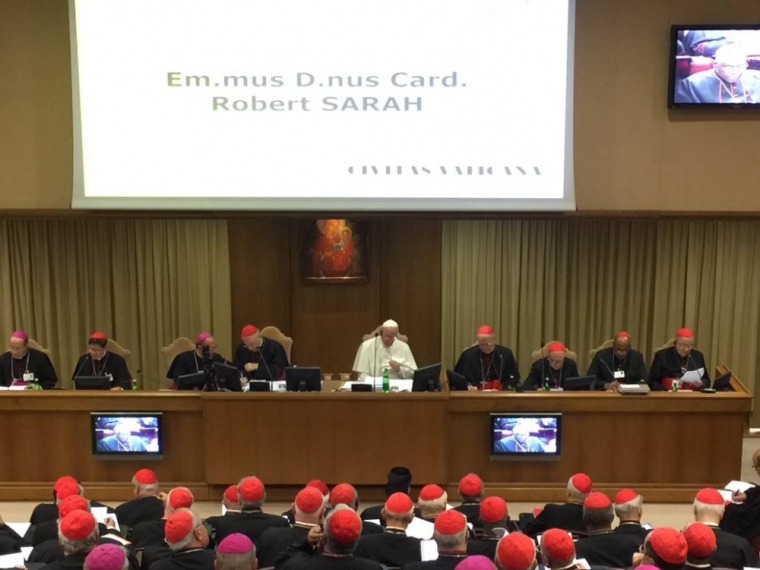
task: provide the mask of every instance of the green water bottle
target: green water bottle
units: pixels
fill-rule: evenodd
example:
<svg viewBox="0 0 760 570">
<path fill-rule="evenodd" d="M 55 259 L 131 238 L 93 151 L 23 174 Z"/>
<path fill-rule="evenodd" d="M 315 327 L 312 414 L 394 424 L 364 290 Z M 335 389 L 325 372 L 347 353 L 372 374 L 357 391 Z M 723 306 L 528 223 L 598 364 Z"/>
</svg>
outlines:
<svg viewBox="0 0 760 570">
<path fill-rule="evenodd" d="M 390 389 L 389 373 L 387 368 L 383 370 L 382 383 L 382 389 L 383 393 L 389 393 Z"/>
<path fill-rule="evenodd" d="M 543 390 L 546 391 L 550 391 L 550 386 L 548 377 L 544 379 Z"/>
<path fill-rule="evenodd" d="M 138 384 L 137 380 L 133 378 L 132 381 L 132 390 L 134 391 L 138 389 Z"/>
</svg>

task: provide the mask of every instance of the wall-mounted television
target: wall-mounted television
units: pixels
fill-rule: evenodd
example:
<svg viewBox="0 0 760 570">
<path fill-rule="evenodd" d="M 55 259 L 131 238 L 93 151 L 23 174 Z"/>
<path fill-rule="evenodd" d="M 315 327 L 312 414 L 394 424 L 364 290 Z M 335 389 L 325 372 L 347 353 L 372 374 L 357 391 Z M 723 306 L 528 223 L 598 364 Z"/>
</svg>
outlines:
<svg viewBox="0 0 760 570">
<path fill-rule="evenodd" d="M 559 460 L 561 452 L 561 437 L 562 415 L 558 413 L 490 413 L 490 453 L 491 459 L 534 460 Z"/>
<path fill-rule="evenodd" d="M 163 455 L 163 435 L 162 414 L 157 412 L 92 412 L 90 416 L 92 451 L 93 456 L 102 459 L 121 459 L 125 460 L 136 459 L 161 459 Z"/>
<path fill-rule="evenodd" d="M 671 27 L 670 65 L 668 107 L 750 107 L 760 105 L 760 23 L 753 25 L 675 25 Z"/>
</svg>

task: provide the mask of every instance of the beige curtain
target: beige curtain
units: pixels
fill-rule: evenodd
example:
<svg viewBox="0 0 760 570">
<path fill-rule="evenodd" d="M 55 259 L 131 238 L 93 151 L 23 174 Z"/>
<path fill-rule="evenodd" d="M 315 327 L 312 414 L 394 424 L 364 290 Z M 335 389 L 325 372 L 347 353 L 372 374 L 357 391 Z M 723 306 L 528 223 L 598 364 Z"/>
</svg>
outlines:
<svg viewBox="0 0 760 570">
<path fill-rule="evenodd" d="M 622 329 L 631 333 L 636 347 L 650 362 L 654 348 L 664 344 L 681 325 L 695 329 L 695 346 L 704 352 L 711 370 L 720 363 L 729 366 L 753 392 L 758 364 L 757 350 L 760 316 L 760 221 L 695 220 L 691 221 L 467 220 L 443 222 L 442 312 L 442 352 L 445 363 L 451 367 L 462 350 L 474 342 L 476 327 L 485 322 L 495 327 L 500 342 L 514 351 L 524 378 L 530 368 L 532 352 L 548 340 L 559 339 L 578 354 L 581 372 L 590 364 L 589 351 Z"/>
<path fill-rule="evenodd" d="M 88 335 L 95 330 L 101 330 L 131 352 L 130 371 L 147 390 L 166 387 L 165 372 L 158 350 L 179 336 L 193 336 L 202 329 L 214 332 L 222 355 L 230 355 L 231 310 L 227 226 L 225 221 L 177 220 L 132 220 L 103 219 L 99 220 L 0 220 L 0 332 L 22 329 L 49 350 L 63 387 L 70 387 L 73 369 L 78 357 L 85 352 Z"/>
</svg>

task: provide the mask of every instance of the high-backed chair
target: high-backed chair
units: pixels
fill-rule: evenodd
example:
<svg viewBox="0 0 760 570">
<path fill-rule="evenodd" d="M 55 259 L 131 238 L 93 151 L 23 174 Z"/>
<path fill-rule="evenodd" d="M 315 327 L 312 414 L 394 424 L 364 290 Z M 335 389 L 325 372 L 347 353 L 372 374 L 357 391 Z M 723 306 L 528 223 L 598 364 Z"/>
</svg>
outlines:
<svg viewBox="0 0 760 570">
<path fill-rule="evenodd" d="M 107 351 L 112 352 L 124 358 L 128 365 L 131 357 L 131 352 L 120 345 L 119 343 L 112 339 L 108 339 L 105 347 Z"/>
<path fill-rule="evenodd" d="M 654 353 L 659 352 L 657 351 L 663 350 L 668 348 L 672 348 L 675 344 L 675 337 L 671 338 L 663 345 L 654 349 Z"/>
<path fill-rule="evenodd" d="M 531 354 L 532 360 L 537 360 L 548 356 L 548 346 L 553 342 L 558 342 L 556 341 L 550 341 L 543 347 L 538 349 Z M 577 353 L 568 349 L 566 352 L 566 357 L 577 362 Z"/>
<path fill-rule="evenodd" d="M 164 365 L 164 370 L 168 370 L 174 359 L 180 353 L 195 349 L 195 345 L 193 341 L 186 337 L 179 337 L 172 342 L 171 344 L 160 349 L 160 355 Z"/>
<path fill-rule="evenodd" d="M 289 363 L 292 364 L 291 354 L 293 342 L 292 337 L 289 337 L 282 333 L 278 327 L 272 326 L 267 326 L 261 329 L 261 337 L 275 341 L 282 345 L 285 351 Z"/>
<path fill-rule="evenodd" d="M 375 336 L 380 334 L 383 327 L 380 325 L 373 331 L 363 336 L 362 341 L 366 341 L 369 340 Z M 408 336 L 404 335 L 399 332 L 396 336 L 399 340 L 408 344 Z"/>
<path fill-rule="evenodd" d="M 34 340 L 30 338 L 28 341 L 27 346 L 32 349 L 37 350 L 45 354 L 50 358 L 52 357 L 51 351 L 43 347 L 38 343 Z"/>
<path fill-rule="evenodd" d="M 593 349 L 589 352 L 589 356 L 592 360 L 598 351 L 612 347 L 614 342 L 614 339 L 609 339 L 605 341 L 601 344 L 601 345 Z"/>
</svg>

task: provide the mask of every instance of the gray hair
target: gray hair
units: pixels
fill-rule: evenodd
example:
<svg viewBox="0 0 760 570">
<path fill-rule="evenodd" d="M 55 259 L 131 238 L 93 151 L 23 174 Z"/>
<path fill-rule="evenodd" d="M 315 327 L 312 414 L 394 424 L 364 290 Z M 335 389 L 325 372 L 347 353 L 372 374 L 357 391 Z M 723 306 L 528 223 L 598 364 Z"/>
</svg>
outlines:
<svg viewBox="0 0 760 570">
<path fill-rule="evenodd" d="M 420 510 L 429 511 L 437 510 L 441 512 L 446 509 L 447 504 L 448 500 L 448 496 L 445 490 L 443 494 L 440 498 L 433 500 L 426 500 L 418 499 L 417 505 Z"/>
<path fill-rule="evenodd" d="M 589 532 L 600 530 L 610 529 L 613 521 L 614 521 L 614 514 L 612 504 L 607 507 L 600 509 L 591 509 L 584 506 L 582 518 Z"/>
<path fill-rule="evenodd" d="M 173 543 L 166 540 L 165 541 L 171 551 L 178 551 L 186 548 L 195 540 L 195 531 L 202 521 L 200 517 L 194 512 L 188 509 L 182 508 L 174 512 L 186 511 L 191 513 L 193 518 L 191 530 L 186 536 L 179 541 Z"/>
<path fill-rule="evenodd" d="M 157 495 L 159 487 L 159 482 L 148 484 L 141 484 L 133 477 L 131 482 L 133 487 L 137 489 L 138 493 L 144 494 L 148 494 Z"/>
<path fill-rule="evenodd" d="M 618 504 L 616 503 L 614 507 L 614 511 L 618 518 L 622 519 L 642 508 L 643 502 L 643 496 L 639 495 L 634 499 L 627 502 Z"/>
<path fill-rule="evenodd" d="M 96 523 L 92 532 L 85 538 L 81 540 L 70 540 L 63 535 L 60 529 L 60 522 L 59 520 L 58 529 L 58 541 L 65 555 L 70 555 L 88 552 L 98 545 L 99 537 L 99 529 Z"/>
<path fill-rule="evenodd" d="M 323 541 L 325 548 L 330 554 L 343 555 L 352 554 L 358 541 L 358 539 L 352 543 L 345 543 L 339 542 L 332 537 L 329 528 L 329 522 L 334 513 L 347 509 L 356 512 L 352 508 L 344 504 L 337 504 L 326 517 L 323 532 L 324 536 Z"/>
<path fill-rule="evenodd" d="M 256 549 L 254 545 L 250 551 L 236 554 L 230 554 L 217 551 L 216 554 L 216 570 L 249 570 L 251 569 L 256 558 Z"/>
<path fill-rule="evenodd" d="M 437 545 L 439 550 L 452 550 L 460 547 L 464 547 L 469 530 L 466 526 L 463 530 L 455 534 L 444 534 L 434 531 L 433 538 Z"/>
</svg>

